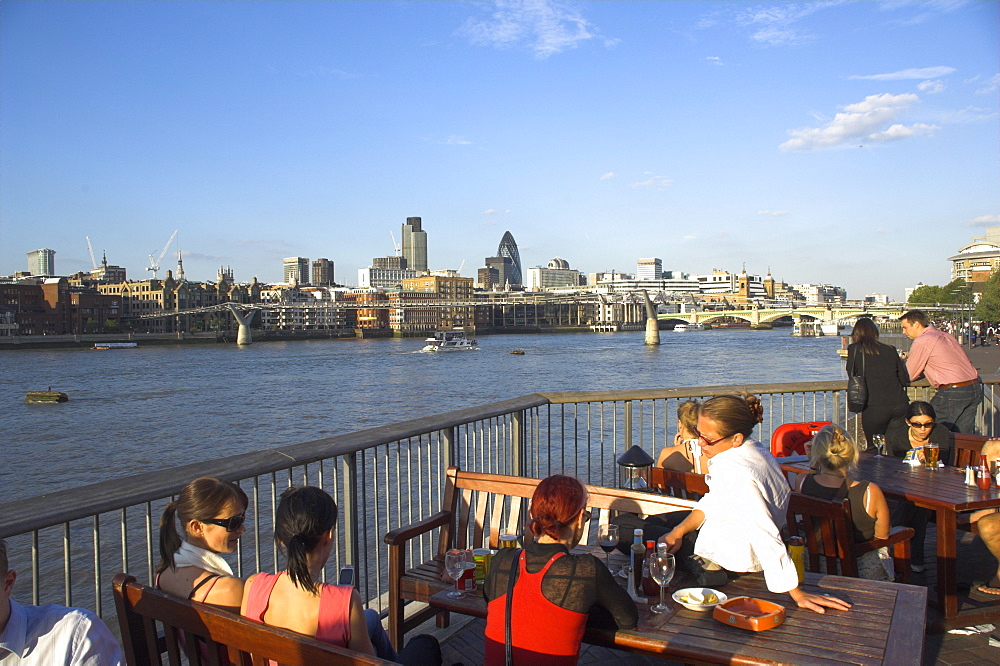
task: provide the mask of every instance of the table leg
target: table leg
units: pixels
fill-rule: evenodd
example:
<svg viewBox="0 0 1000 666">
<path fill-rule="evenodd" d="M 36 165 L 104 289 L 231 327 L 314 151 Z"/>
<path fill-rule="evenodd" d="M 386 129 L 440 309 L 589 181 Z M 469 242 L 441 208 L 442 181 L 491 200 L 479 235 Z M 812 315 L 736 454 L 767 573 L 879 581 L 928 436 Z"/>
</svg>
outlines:
<svg viewBox="0 0 1000 666">
<path fill-rule="evenodd" d="M 942 507 L 937 509 L 937 568 L 938 602 L 939 608 L 947 619 L 958 615 L 957 573 L 957 536 L 956 515 L 954 511 Z"/>
</svg>

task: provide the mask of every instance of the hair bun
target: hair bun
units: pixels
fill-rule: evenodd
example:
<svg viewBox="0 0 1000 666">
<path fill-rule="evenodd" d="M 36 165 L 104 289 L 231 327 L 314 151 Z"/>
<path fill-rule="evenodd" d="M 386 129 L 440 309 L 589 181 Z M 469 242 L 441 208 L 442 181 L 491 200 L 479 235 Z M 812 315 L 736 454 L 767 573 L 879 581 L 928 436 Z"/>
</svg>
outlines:
<svg viewBox="0 0 1000 666">
<path fill-rule="evenodd" d="M 743 397 L 754 419 L 754 423 L 762 423 L 763 419 L 763 406 L 760 400 L 755 395 L 746 394 Z"/>
</svg>

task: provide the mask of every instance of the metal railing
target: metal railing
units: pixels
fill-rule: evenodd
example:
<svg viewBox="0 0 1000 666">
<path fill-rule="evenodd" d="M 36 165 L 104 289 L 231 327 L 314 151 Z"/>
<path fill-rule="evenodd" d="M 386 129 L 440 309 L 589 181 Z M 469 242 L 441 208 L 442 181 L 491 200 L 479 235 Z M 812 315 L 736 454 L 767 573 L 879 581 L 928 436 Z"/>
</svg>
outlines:
<svg viewBox="0 0 1000 666">
<path fill-rule="evenodd" d="M 281 448 L 251 452 L 102 482 L 0 505 L 0 536 L 7 539 L 11 568 L 19 568 L 17 595 L 30 588 L 30 603 L 59 603 L 89 608 L 104 616 L 113 613 L 109 584 L 114 574 L 124 570 L 152 583 L 158 556 L 158 522 L 165 505 L 192 478 L 209 475 L 239 483 L 248 494 L 247 529 L 236 554 L 235 574 L 244 577 L 259 570 L 280 570 L 279 555 L 272 543 L 272 526 L 280 493 L 291 484 L 313 484 L 328 490 L 340 508 L 337 543 L 323 576 L 351 563 L 358 568 L 360 592 L 368 605 L 382 610 L 387 597 L 387 554 L 381 539 L 386 532 L 424 518 L 440 510 L 444 471 L 450 464 L 474 471 L 540 477 L 562 471 L 594 485 L 617 485 L 616 456 L 636 444 L 655 457 L 676 432 L 676 411 L 681 401 L 744 392 L 760 397 L 765 416 L 754 435 L 769 443 L 772 431 L 783 423 L 822 420 L 837 422 L 857 436 L 859 420 L 846 409 L 845 380 L 808 383 L 536 394 Z M 1000 427 L 997 386 L 1000 377 L 987 377 L 978 431 L 992 436 Z M 433 554 L 436 532 L 410 543 L 409 561 L 423 561 Z M 909 389 L 910 399 L 928 399 L 933 391 L 922 382 Z M 19 565 L 30 557 L 30 574 Z"/>
</svg>

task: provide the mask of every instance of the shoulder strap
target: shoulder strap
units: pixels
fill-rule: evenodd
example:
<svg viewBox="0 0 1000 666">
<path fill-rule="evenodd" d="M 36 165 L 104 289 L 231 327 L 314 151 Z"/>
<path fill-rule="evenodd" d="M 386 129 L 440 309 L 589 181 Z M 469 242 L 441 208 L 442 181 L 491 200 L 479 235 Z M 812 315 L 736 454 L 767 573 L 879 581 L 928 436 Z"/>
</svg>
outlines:
<svg viewBox="0 0 1000 666">
<path fill-rule="evenodd" d="M 199 589 L 207 583 L 217 578 L 221 578 L 220 574 L 211 573 L 198 582 L 192 589 L 188 596 L 188 600 L 193 600 L 196 593 Z"/>
<path fill-rule="evenodd" d="M 512 597 L 516 580 L 520 570 L 520 561 L 523 556 L 523 550 L 519 549 L 512 558 L 511 569 L 509 573 L 507 591 L 505 613 L 505 662 L 507 666 L 513 666 L 511 625 Z"/>
<path fill-rule="evenodd" d="M 834 499 L 841 500 L 848 497 L 849 489 L 849 483 L 847 477 L 845 477 L 843 483 L 838 489 Z"/>
</svg>

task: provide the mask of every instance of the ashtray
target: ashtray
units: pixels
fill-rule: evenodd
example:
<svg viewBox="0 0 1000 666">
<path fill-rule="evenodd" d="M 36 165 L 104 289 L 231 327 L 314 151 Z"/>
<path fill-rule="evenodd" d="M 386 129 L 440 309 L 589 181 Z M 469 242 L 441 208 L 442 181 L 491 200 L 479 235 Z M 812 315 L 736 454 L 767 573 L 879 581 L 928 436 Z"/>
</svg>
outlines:
<svg viewBox="0 0 1000 666">
<path fill-rule="evenodd" d="M 783 606 L 760 599 L 743 596 L 733 598 L 718 604 L 713 611 L 713 618 L 725 624 L 756 632 L 763 631 L 781 625 L 785 618 L 785 610 Z"/>
</svg>

